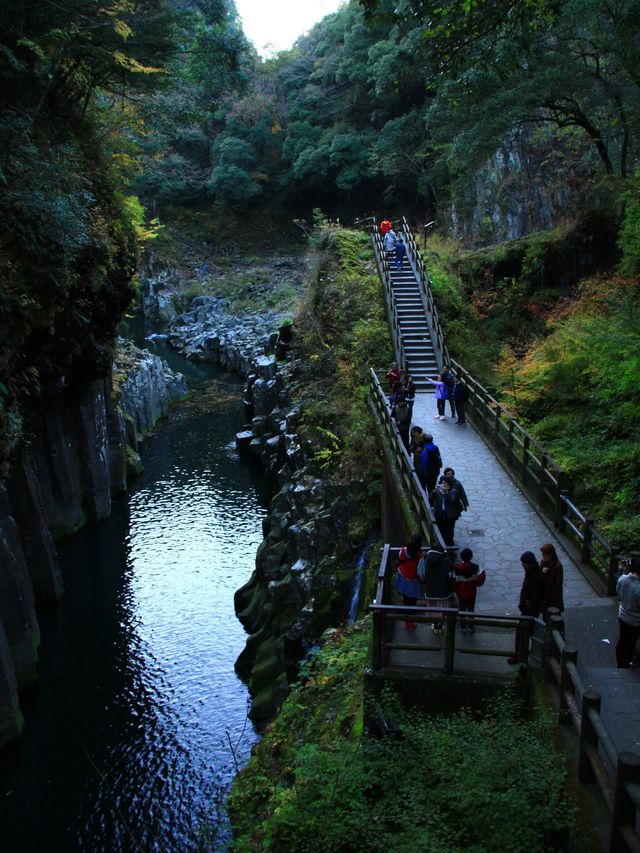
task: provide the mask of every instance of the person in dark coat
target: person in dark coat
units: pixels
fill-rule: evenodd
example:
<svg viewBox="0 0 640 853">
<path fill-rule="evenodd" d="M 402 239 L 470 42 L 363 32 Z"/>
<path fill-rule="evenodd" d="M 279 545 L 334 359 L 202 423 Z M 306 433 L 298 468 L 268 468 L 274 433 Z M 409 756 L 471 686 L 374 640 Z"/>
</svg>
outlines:
<svg viewBox="0 0 640 853">
<path fill-rule="evenodd" d="M 428 550 L 425 560 L 425 595 L 427 608 L 447 608 L 452 606 L 452 600 L 451 567 L 447 556 L 441 548 L 435 547 Z M 437 634 L 443 633 L 442 619 L 438 618 L 433 621 L 432 630 Z"/>
<path fill-rule="evenodd" d="M 445 384 L 447 389 L 447 399 L 449 400 L 451 412 L 451 417 L 456 417 L 456 405 L 454 397 L 455 378 L 456 378 L 454 371 L 447 365 L 445 365 L 440 375 L 442 380 Z"/>
<path fill-rule="evenodd" d="M 413 379 L 411 375 L 407 374 L 405 378 L 403 389 L 406 401 L 412 412 L 415 399 L 416 391 L 416 387 Z"/>
<path fill-rule="evenodd" d="M 411 409 L 408 405 L 402 392 L 397 394 L 397 401 L 392 413 L 397 424 L 401 439 L 407 450 L 409 446 L 409 434 L 412 414 Z"/>
<path fill-rule="evenodd" d="M 462 484 L 459 480 L 455 478 L 455 472 L 453 468 L 449 467 L 445 467 L 440 482 L 445 481 L 449 483 L 452 494 L 452 499 L 458 501 L 458 512 L 457 517 L 460 517 L 461 513 L 468 510 L 469 502 L 466 493 Z"/>
<path fill-rule="evenodd" d="M 429 495 L 429 501 L 433 509 L 436 523 L 447 546 L 454 546 L 454 532 L 455 522 L 459 514 L 458 500 L 451 493 L 450 484 L 445 480 L 441 479 L 441 481 Z"/>
<path fill-rule="evenodd" d="M 396 243 L 395 248 L 395 265 L 397 270 L 402 270 L 403 266 L 404 259 L 406 256 L 406 247 L 401 236 L 399 236 Z"/>
<path fill-rule="evenodd" d="M 468 400 L 468 389 L 466 384 L 459 374 L 455 379 L 453 390 L 453 398 L 455 402 L 455 406 L 458 416 L 457 425 L 466 425 L 466 416 L 465 414 L 466 404 Z"/>
<path fill-rule="evenodd" d="M 522 554 L 520 559 L 525 575 L 521 589 L 518 607 L 522 615 L 537 617 L 540 613 L 544 596 L 545 576 L 533 553 L 528 551 Z M 520 659 L 518 646 L 516 649 L 516 653 L 507 659 L 508 664 L 517 664 Z"/>
<path fill-rule="evenodd" d="M 542 556 L 540 565 L 545 576 L 545 580 L 544 595 L 541 608 L 543 619 L 547 622 L 549 617 L 548 611 L 550 607 L 556 607 L 561 613 L 564 609 L 563 592 L 563 568 L 561 563 L 558 558 L 555 548 L 550 542 L 541 546 L 540 551 Z"/>
</svg>

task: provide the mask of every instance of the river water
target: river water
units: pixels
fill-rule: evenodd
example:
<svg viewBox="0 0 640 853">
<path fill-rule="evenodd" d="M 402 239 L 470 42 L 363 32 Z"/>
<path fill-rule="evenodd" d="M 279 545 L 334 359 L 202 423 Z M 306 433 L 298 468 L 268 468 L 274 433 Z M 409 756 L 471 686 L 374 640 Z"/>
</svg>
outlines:
<svg viewBox="0 0 640 853">
<path fill-rule="evenodd" d="M 230 837 L 222 800 L 237 766 L 243 764 L 258 736 L 247 717 L 249 694 L 232 669 L 246 636 L 233 611 L 233 593 L 251 576 L 267 503 L 266 487 L 260 469 L 236 456 L 233 439 L 242 422 L 241 381 L 212 367 L 192 364 L 157 344 L 155 350 L 186 375 L 193 396 L 175 409 L 143 446 L 144 473 L 132 482 L 129 493 L 115 501 L 110 519 L 84 529 L 59 545 L 66 591 L 57 610 L 42 617 L 42 644 L 38 683 L 23 695 L 24 736 L 0 757 L 0 848 L 7 853 L 74 851 L 181 851 L 226 849 Z"/>
</svg>

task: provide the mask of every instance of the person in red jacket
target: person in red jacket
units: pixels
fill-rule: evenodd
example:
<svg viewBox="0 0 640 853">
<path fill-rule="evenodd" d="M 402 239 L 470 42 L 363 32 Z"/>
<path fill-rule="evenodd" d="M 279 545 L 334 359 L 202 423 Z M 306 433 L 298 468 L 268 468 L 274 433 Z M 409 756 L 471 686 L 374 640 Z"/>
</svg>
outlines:
<svg viewBox="0 0 640 853">
<path fill-rule="evenodd" d="M 486 579 L 486 574 L 476 563 L 472 562 L 473 552 L 468 548 L 464 548 L 460 553 L 461 561 L 456 565 L 453 576 L 454 589 L 458 596 L 460 612 L 474 612 L 478 587 L 482 586 Z M 472 620 L 461 618 L 461 633 L 473 633 L 474 629 Z"/>
<path fill-rule="evenodd" d="M 422 551 L 422 536 L 418 533 L 413 533 L 407 545 L 400 550 L 398 570 L 396 581 L 396 589 L 402 594 L 404 606 L 416 606 L 417 600 L 421 594 L 421 585 L 419 567 L 424 558 Z M 417 627 L 416 623 L 409 621 L 405 621 L 405 628 L 411 630 Z M 424 577 L 424 564 L 420 569 Z"/>
</svg>

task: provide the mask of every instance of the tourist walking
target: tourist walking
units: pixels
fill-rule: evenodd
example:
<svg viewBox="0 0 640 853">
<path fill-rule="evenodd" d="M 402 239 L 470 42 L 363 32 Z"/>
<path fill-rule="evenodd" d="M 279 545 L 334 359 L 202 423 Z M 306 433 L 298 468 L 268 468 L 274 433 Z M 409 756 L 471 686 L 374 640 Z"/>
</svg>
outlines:
<svg viewBox="0 0 640 853">
<path fill-rule="evenodd" d="M 422 487 L 426 489 L 428 495 L 435 489 L 439 473 L 442 466 L 442 461 L 440 452 L 438 447 L 433 441 L 433 436 L 429 434 L 424 434 L 423 438 L 423 442 L 419 452 L 419 457 L 414 456 L 414 466 Z"/>
<path fill-rule="evenodd" d="M 452 578 L 454 590 L 458 598 L 458 608 L 461 613 L 473 613 L 475 609 L 477 589 L 485 583 L 486 577 L 485 571 L 480 569 L 479 565 L 472 561 L 473 553 L 470 548 L 464 548 L 460 553 L 461 561 L 457 563 Z M 460 621 L 462 633 L 474 633 L 474 628 L 472 620 L 461 617 Z"/>
<path fill-rule="evenodd" d="M 429 501 L 433 509 L 436 523 L 444 540 L 446 546 L 454 546 L 454 531 L 456 519 L 459 517 L 458 501 L 452 496 L 449 482 L 441 478 L 440 482 L 436 487 L 429 495 Z"/>
<path fill-rule="evenodd" d="M 427 609 L 434 608 L 446 608 L 451 607 L 453 594 L 451 581 L 450 564 L 446 554 L 439 546 L 435 546 L 427 552 L 425 560 L 425 594 Z M 443 634 L 442 616 L 434 618 L 432 629 L 435 634 Z"/>
<path fill-rule="evenodd" d="M 451 417 L 456 417 L 456 404 L 454 398 L 454 391 L 456 375 L 452 369 L 447 365 L 445 365 L 440 375 L 443 382 L 444 382 L 447 389 L 447 399 L 449 400 L 451 413 Z"/>
<path fill-rule="evenodd" d="M 406 401 L 412 412 L 415 399 L 416 391 L 416 387 L 413 379 L 411 375 L 407 374 L 405 378 L 403 389 Z"/>
<path fill-rule="evenodd" d="M 393 229 L 389 229 L 384 235 L 383 239 L 383 243 L 384 249 L 388 257 L 394 252 L 396 245 L 397 237 Z"/>
<path fill-rule="evenodd" d="M 540 614 L 544 593 L 545 577 L 541 568 L 532 552 L 528 551 L 522 554 L 520 559 L 523 570 L 525 574 L 520 594 L 518 607 L 522 615 L 536 617 Z M 519 648 L 517 640 L 515 654 L 507 659 L 508 664 L 515 664 L 520 661 Z"/>
<path fill-rule="evenodd" d="M 457 517 L 459 518 L 463 511 L 467 511 L 469 507 L 469 502 L 464 488 L 461 482 L 455 476 L 455 470 L 448 466 L 444 468 L 443 475 L 440 479 L 449 483 L 452 499 L 457 502 L 458 508 L 458 513 Z"/>
<path fill-rule="evenodd" d="M 386 219 L 381 222 L 379 227 L 381 235 L 384 237 L 388 231 L 392 229 L 392 222 Z"/>
<path fill-rule="evenodd" d="M 619 629 L 619 637 L 615 648 L 617 665 L 618 668 L 627 668 L 631 666 L 636 644 L 640 636 L 640 557 L 634 556 L 630 561 L 629 570 L 618 579 L 616 591 L 619 599 L 618 619 Z"/>
<path fill-rule="evenodd" d="M 419 446 L 423 444 L 424 433 L 421 427 L 417 425 L 413 425 L 410 430 L 410 436 L 409 447 L 408 449 L 411 454 L 415 454 Z"/>
<path fill-rule="evenodd" d="M 457 422 L 458 425 L 466 425 L 466 404 L 468 400 L 468 388 L 461 375 L 456 375 L 453 391 L 453 396 L 458 417 Z"/>
<path fill-rule="evenodd" d="M 435 386 L 435 395 L 438 414 L 433 418 L 435 419 L 446 420 L 445 411 L 445 404 L 447 397 L 447 388 L 440 375 L 436 375 L 436 379 L 432 379 L 426 376 L 426 381 Z"/>
<path fill-rule="evenodd" d="M 406 248 L 401 236 L 400 235 L 397 239 L 395 246 L 395 265 L 397 270 L 403 270 L 403 265 L 404 259 L 406 256 Z"/>
<path fill-rule="evenodd" d="M 407 545 L 400 549 L 399 562 L 396 579 L 396 588 L 402 596 L 404 606 L 416 606 L 417 601 L 421 594 L 420 573 L 424 577 L 424 562 L 420 565 L 425 558 L 421 550 L 422 544 L 422 536 L 418 533 L 413 533 Z M 405 628 L 412 630 L 418 626 L 412 621 L 405 621 Z"/>
<path fill-rule="evenodd" d="M 561 563 L 558 558 L 555 548 L 550 542 L 540 547 L 541 556 L 541 564 L 542 571 L 545 577 L 544 594 L 541 608 L 543 619 L 547 622 L 549 617 L 548 611 L 550 607 L 557 608 L 561 613 L 564 609 L 563 594 L 563 568 Z"/>
</svg>

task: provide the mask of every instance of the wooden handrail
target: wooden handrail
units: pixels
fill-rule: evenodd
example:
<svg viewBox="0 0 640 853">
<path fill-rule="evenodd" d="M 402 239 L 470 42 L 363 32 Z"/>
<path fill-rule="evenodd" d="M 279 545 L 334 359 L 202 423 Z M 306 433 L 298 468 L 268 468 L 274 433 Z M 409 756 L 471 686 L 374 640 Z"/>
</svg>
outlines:
<svg viewBox="0 0 640 853">
<path fill-rule="evenodd" d="M 568 649 L 563 636 L 563 624 L 558 612 L 552 608 L 552 614 L 547 624 L 544 646 L 547 651 L 547 668 L 559 693 L 559 709 L 560 721 L 572 723 L 578 735 L 580 746 L 578 768 L 578 778 L 582 783 L 592 784 L 597 783 L 604 800 L 611 812 L 611 827 L 609 851 L 614 852 L 640 849 L 640 837 L 635 829 L 637 812 L 640 808 L 640 756 L 633 753 L 619 753 L 604 723 L 600 712 L 601 696 L 598 691 L 585 688 L 577 668 L 577 652 Z M 605 763 L 602 753 L 610 766 Z"/>
<path fill-rule="evenodd" d="M 460 612 L 457 608 L 431 607 L 426 602 L 413 606 L 391 603 L 391 588 L 392 574 L 391 567 L 396 565 L 389 558 L 394 549 L 384 546 L 378 576 L 376 598 L 369 608 L 373 616 L 372 665 L 374 670 L 382 670 L 388 661 L 389 653 L 394 650 L 425 651 L 444 651 L 443 671 L 450 675 L 454 670 L 455 653 L 496 657 L 511 657 L 513 649 L 495 648 L 484 645 L 477 647 L 456 645 L 456 624 L 459 618 L 473 621 L 474 625 L 514 629 L 514 645 L 519 649 L 520 663 L 527 664 L 529 649 L 529 639 L 534 621 L 533 617 L 518 615 L 504 615 L 482 612 Z M 393 624 L 397 621 L 432 622 L 436 619 L 444 623 L 445 629 L 442 645 L 433 643 L 397 642 L 393 640 Z"/>
<path fill-rule="evenodd" d="M 393 457 L 395 469 L 399 476 L 418 523 L 417 525 L 425 542 L 442 547 L 448 554 L 455 550 L 446 546 L 441 533 L 436 524 L 434 515 L 427 496 L 418 479 L 412 458 L 403 444 L 396 422 L 391 416 L 391 409 L 376 372 L 370 369 L 370 399 L 382 436 Z"/>
</svg>

